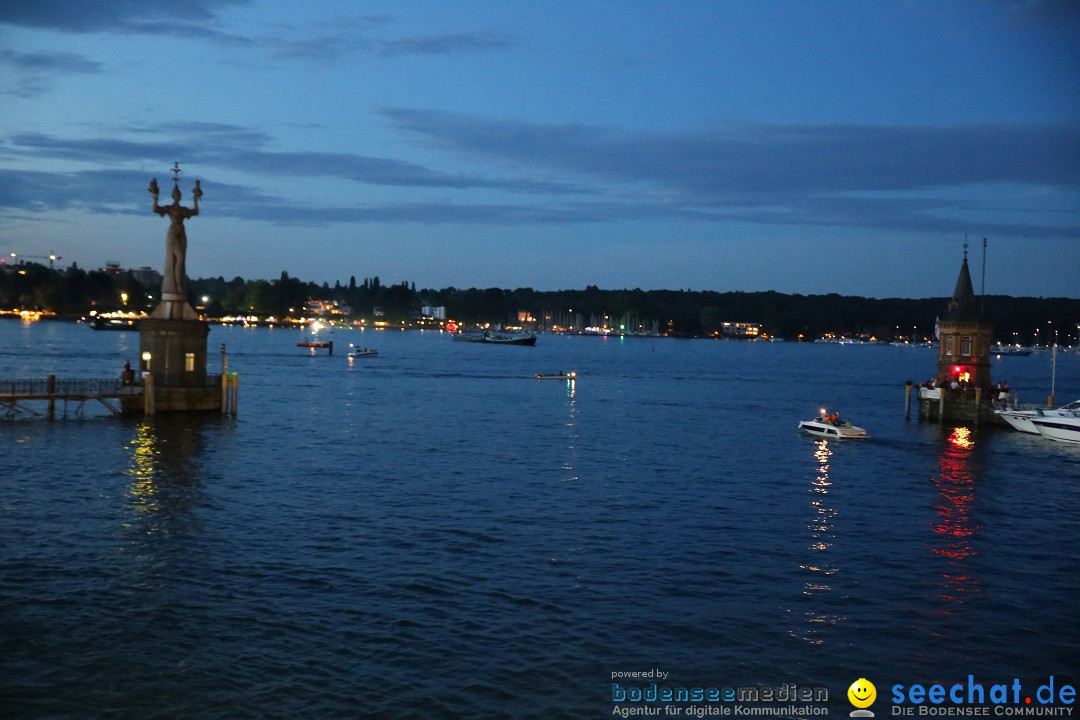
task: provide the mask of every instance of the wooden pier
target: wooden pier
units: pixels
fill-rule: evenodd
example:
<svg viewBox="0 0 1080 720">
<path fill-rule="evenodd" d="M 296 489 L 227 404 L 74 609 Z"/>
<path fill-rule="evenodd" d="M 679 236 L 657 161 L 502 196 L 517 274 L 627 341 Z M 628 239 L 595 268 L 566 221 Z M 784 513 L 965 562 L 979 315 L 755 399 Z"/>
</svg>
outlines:
<svg viewBox="0 0 1080 720">
<path fill-rule="evenodd" d="M 197 411 L 219 410 L 224 414 L 236 414 L 236 375 L 206 375 L 206 386 L 199 388 L 156 388 L 153 382 L 126 382 L 122 379 L 74 379 L 58 380 L 54 374 L 45 379 L 0 380 L 0 417 L 11 419 L 22 417 L 44 417 L 51 420 L 56 418 L 59 411 L 61 417 L 83 417 L 88 402 L 91 407 L 102 406 L 112 415 L 152 415 L 163 406 L 189 404 L 183 408 Z M 185 395 L 178 401 L 171 395 Z M 187 399 L 194 393 L 199 396 L 193 400 Z"/>
<path fill-rule="evenodd" d="M 69 405 L 75 403 L 74 416 L 82 416 L 87 402 L 99 404 L 115 415 L 121 414 L 123 410 L 122 397 L 141 397 L 143 391 L 140 385 L 125 385 L 121 379 L 86 379 L 58 380 L 54 374 L 45 379 L 41 380 L 0 380 L 0 404 L 4 417 L 11 418 L 19 416 L 45 416 L 52 420 L 56 415 L 57 403 L 62 404 L 65 418 L 69 413 Z"/>
</svg>

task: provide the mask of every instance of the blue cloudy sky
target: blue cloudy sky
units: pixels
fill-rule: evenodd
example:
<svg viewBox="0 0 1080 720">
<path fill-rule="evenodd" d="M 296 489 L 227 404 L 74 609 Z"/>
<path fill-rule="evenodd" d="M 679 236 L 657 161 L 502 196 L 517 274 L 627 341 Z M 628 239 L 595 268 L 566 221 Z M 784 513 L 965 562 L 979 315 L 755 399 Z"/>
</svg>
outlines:
<svg viewBox="0 0 1080 720">
<path fill-rule="evenodd" d="M 166 221 L 150 213 L 149 179 L 156 176 L 167 193 L 172 162 L 181 162 L 185 195 L 197 177 L 205 190 L 200 217 L 189 221 L 189 275 L 274 279 L 282 272 L 318 282 L 375 276 L 430 287 L 713 289 L 924 297 L 951 293 L 966 235 L 978 262 L 982 237 L 988 237 L 988 293 L 1080 297 L 1080 3 L 1075 0 L 678 0 L 410 1 L 354 0 L 0 0 L 0 254 L 62 255 L 62 264 L 162 267 Z"/>
</svg>

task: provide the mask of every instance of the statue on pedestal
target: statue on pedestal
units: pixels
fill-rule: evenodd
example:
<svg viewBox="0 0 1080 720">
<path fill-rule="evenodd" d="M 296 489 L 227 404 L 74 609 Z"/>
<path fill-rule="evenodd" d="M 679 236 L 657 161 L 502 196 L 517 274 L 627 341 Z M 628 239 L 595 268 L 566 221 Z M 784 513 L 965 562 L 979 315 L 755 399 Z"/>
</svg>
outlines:
<svg viewBox="0 0 1080 720">
<path fill-rule="evenodd" d="M 150 180 L 149 191 L 153 197 L 152 211 L 162 217 L 169 215 L 171 222 L 166 237 L 166 259 L 162 284 L 162 303 L 155 315 L 179 319 L 194 315 L 187 304 L 187 290 L 186 257 L 187 241 L 184 221 L 199 214 L 198 203 L 203 194 L 200 185 L 200 180 L 196 180 L 192 194 L 194 207 L 190 208 L 180 205 L 181 193 L 179 186 L 179 177 L 181 170 L 177 162 L 172 170 L 174 185 L 171 195 L 173 201 L 171 205 L 160 206 L 158 202 L 160 192 L 156 178 Z"/>
</svg>

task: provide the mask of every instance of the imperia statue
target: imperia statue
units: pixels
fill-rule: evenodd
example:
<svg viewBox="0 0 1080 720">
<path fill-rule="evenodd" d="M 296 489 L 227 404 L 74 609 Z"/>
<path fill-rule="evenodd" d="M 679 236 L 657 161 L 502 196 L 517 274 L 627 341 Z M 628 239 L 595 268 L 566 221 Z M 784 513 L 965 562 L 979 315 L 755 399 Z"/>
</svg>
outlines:
<svg viewBox="0 0 1080 720">
<path fill-rule="evenodd" d="M 153 197 L 153 205 L 152 210 L 160 216 L 168 215 L 171 221 L 166 237 L 166 258 L 162 286 L 163 299 L 169 294 L 181 296 L 186 302 L 187 290 L 186 261 L 187 242 L 184 221 L 199 214 L 199 201 L 203 193 L 200 186 L 200 181 L 196 180 L 192 194 L 194 207 L 190 208 L 180 205 L 181 193 L 178 182 L 180 170 L 178 162 L 172 170 L 174 174 L 174 186 L 171 195 L 173 201 L 171 205 L 162 206 L 158 204 L 159 190 L 156 178 L 150 181 L 149 190 Z"/>
</svg>

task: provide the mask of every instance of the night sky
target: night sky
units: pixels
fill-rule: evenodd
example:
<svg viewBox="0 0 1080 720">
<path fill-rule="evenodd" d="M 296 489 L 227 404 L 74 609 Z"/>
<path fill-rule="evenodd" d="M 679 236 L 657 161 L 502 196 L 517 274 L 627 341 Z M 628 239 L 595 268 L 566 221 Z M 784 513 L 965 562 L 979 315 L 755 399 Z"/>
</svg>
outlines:
<svg viewBox="0 0 1080 720">
<path fill-rule="evenodd" d="M 379 276 L 383 283 L 414 282 L 418 288 L 460 287 L 751 290 L 899 297 L 950 295 L 967 238 L 980 287 L 982 238 L 988 238 L 986 291 L 993 294 L 1080 297 L 1080 3 L 1073 0 L 886 0 L 853 3 L 804 0 L 319 2 L 211 0 L 0 0 L 0 254 L 62 257 L 59 266 L 163 266 L 166 221 L 150 212 L 149 180 L 157 177 L 167 203 L 171 166 L 180 161 L 185 205 L 196 177 L 205 191 L 200 217 L 188 221 L 188 275 L 334 281 Z"/>
</svg>

